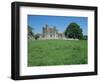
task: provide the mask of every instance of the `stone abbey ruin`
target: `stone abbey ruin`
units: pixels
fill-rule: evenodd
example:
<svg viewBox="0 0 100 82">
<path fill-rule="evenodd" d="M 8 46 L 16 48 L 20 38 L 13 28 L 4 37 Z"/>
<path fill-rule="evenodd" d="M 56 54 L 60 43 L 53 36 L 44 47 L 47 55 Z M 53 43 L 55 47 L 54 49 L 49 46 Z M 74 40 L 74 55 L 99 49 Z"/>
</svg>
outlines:
<svg viewBox="0 0 100 82">
<path fill-rule="evenodd" d="M 51 27 L 46 24 L 42 29 L 42 34 L 39 34 L 39 39 L 65 39 L 64 33 L 59 33 L 58 28 L 57 30 L 55 26 L 53 27 Z"/>
</svg>

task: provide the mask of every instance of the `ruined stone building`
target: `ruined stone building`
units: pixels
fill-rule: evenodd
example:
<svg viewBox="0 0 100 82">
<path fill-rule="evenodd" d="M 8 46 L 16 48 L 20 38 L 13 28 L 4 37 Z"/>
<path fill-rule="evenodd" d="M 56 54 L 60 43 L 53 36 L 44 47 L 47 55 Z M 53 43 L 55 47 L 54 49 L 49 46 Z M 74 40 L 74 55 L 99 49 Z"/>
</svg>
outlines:
<svg viewBox="0 0 100 82">
<path fill-rule="evenodd" d="M 42 35 L 40 37 L 43 39 L 61 39 L 65 38 L 64 33 L 59 33 L 55 26 L 54 27 L 50 27 L 46 24 L 42 29 Z"/>
</svg>

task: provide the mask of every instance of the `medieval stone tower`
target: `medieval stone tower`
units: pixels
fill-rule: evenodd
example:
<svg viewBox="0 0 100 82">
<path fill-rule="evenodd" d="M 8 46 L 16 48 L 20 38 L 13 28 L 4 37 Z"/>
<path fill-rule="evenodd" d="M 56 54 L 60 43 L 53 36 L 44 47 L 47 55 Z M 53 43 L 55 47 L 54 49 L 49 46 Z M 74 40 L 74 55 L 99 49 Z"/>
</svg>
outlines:
<svg viewBox="0 0 100 82">
<path fill-rule="evenodd" d="M 43 38 L 48 39 L 58 39 L 58 32 L 56 28 L 57 27 L 51 27 L 53 28 L 49 27 L 47 24 L 43 27 Z"/>
<path fill-rule="evenodd" d="M 60 39 L 64 37 L 64 36 L 62 33 L 58 33 L 58 31 L 55 26 L 51 27 L 50 28 L 47 24 L 43 27 L 42 31 L 43 29 L 43 33 L 41 34 L 43 34 L 43 38 L 46 39 Z"/>
</svg>

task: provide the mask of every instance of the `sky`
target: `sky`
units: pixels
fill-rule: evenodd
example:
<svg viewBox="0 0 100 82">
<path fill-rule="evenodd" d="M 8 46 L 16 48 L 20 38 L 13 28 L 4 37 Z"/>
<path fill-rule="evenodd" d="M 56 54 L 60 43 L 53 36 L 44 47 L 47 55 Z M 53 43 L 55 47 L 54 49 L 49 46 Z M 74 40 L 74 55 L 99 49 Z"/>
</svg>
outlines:
<svg viewBox="0 0 100 82">
<path fill-rule="evenodd" d="M 64 32 L 66 28 L 67 28 L 70 23 L 74 22 L 78 24 L 79 26 L 80 24 L 80 29 L 81 27 L 83 31 L 83 35 L 87 35 L 88 33 L 87 34 L 88 30 L 87 32 L 88 28 L 88 18 L 86 17 L 82 17 L 68 16 L 51 16 L 47 15 L 49 16 L 45 15 L 28 15 L 28 25 L 32 27 L 34 30 L 33 29 L 34 33 L 42 33 L 42 29 L 44 25 L 45 27 L 45 24 L 49 24 L 47 25 L 51 27 L 56 26 L 57 29 L 59 33 L 60 33 Z"/>
</svg>

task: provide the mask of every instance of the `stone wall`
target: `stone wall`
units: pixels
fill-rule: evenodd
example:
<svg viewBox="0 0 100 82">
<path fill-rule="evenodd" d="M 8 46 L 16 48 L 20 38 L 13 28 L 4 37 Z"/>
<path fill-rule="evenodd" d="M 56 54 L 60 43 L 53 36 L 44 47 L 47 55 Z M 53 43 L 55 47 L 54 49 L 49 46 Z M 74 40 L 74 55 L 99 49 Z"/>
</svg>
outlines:
<svg viewBox="0 0 100 82">
<path fill-rule="evenodd" d="M 48 39 L 57 39 L 65 37 L 63 36 L 64 34 L 57 32 L 59 31 L 55 28 L 57 27 L 50 27 L 46 24 L 43 28 L 43 38 Z"/>
</svg>

